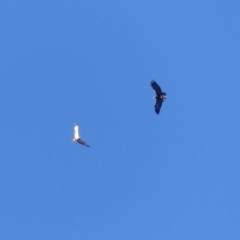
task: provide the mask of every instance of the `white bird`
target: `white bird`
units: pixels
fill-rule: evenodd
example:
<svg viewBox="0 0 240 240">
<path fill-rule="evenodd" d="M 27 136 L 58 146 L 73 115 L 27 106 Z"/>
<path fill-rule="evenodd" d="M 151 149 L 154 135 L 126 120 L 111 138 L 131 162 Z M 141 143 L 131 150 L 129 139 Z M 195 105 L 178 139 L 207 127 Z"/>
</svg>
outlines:
<svg viewBox="0 0 240 240">
<path fill-rule="evenodd" d="M 79 135 L 79 127 L 77 123 L 76 123 L 74 127 L 73 137 L 72 142 L 75 142 L 76 141 L 81 144 L 87 147 L 90 147 L 87 143 L 82 140 Z"/>
</svg>

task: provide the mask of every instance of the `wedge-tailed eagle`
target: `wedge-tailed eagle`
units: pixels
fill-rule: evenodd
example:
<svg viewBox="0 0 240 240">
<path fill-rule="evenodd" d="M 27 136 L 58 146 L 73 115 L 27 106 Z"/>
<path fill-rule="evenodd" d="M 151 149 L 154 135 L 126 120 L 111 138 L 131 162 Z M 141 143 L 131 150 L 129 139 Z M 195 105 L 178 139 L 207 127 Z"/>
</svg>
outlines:
<svg viewBox="0 0 240 240">
<path fill-rule="evenodd" d="M 156 101 L 154 108 L 155 106 L 155 111 L 158 115 L 159 114 L 162 104 L 165 100 L 167 97 L 167 95 L 164 91 L 163 93 L 160 87 L 156 82 L 157 81 L 152 80 L 151 83 L 152 88 L 155 90 L 156 94 L 157 95 L 153 97 L 157 100 Z"/>
</svg>

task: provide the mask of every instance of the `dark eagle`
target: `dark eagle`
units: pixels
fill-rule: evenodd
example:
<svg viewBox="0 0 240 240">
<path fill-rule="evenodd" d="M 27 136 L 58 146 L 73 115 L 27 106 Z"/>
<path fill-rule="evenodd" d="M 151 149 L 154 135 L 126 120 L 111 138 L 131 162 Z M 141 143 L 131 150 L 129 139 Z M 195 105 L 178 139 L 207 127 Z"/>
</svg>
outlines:
<svg viewBox="0 0 240 240">
<path fill-rule="evenodd" d="M 154 98 L 156 99 L 156 103 L 154 107 L 155 107 L 155 111 L 158 115 L 159 113 L 163 102 L 167 97 L 167 96 L 165 92 L 162 92 L 162 91 L 159 85 L 153 80 L 152 79 L 151 84 L 152 88 L 155 90 L 156 94 L 156 96 Z"/>
<path fill-rule="evenodd" d="M 81 144 L 87 147 L 91 147 L 89 145 L 80 138 L 79 131 L 79 127 L 77 123 L 76 123 L 74 127 L 74 133 L 73 131 L 74 138 L 73 136 L 72 142 L 75 142 L 76 141 Z"/>
</svg>

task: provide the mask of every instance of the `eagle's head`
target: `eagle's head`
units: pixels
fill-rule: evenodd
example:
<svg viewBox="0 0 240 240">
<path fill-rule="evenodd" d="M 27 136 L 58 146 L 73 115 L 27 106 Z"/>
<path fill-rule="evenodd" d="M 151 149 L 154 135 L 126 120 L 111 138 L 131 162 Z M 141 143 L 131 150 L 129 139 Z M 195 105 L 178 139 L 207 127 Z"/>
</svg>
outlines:
<svg viewBox="0 0 240 240">
<path fill-rule="evenodd" d="M 163 101 L 167 98 L 167 94 L 164 92 L 162 92 L 161 99 L 162 97 Z"/>
</svg>

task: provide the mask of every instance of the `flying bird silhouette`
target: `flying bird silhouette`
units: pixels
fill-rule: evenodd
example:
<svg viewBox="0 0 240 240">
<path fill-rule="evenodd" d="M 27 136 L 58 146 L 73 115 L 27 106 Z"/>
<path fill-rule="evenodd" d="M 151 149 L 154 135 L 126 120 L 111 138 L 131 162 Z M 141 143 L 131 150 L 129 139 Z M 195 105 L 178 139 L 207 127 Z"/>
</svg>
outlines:
<svg viewBox="0 0 240 240">
<path fill-rule="evenodd" d="M 154 108 L 155 106 L 155 111 L 158 115 L 159 114 L 163 101 L 165 101 L 166 97 L 167 99 L 167 95 L 164 91 L 163 93 L 160 87 L 156 82 L 157 81 L 152 80 L 151 83 L 152 88 L 155 90 L 156 94 L 157 95 L 153 97 L 157 100 L 156 101 Z"/>
<path fill-rule="evenodd" d="M 73 136 L 72 142 L 75 142 L 76 141 L 81 144 L 87 147 L 91 147 L 89 145 L 80 138 L 79 131 L 79 127 L 77 123 L 76 123 L 74 127 L 74 131 L 73 134 L 74 138 Z"/>
</svg>

